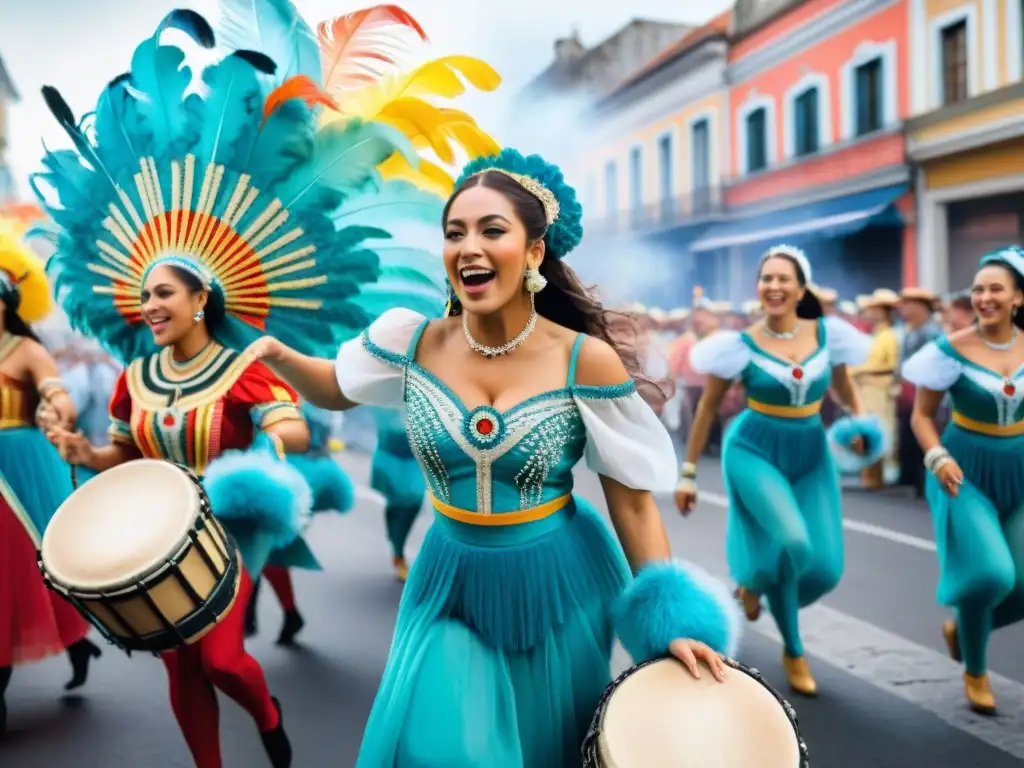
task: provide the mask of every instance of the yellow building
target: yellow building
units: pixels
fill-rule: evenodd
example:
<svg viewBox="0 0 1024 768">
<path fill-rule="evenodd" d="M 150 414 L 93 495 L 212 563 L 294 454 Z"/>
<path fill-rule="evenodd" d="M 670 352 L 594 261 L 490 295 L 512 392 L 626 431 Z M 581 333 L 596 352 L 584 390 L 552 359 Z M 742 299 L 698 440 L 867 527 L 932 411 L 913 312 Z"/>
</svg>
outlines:
<svg viewBox="0 0 1024 768">
<path fill-rule="evenodd" d="M 588 237 L 628 233 L 651 234 L 689 226 L 715 215 L 721 208 L 721 179 L 728 171 L 728 94 L 725 78 L 730 14 L 726 13 L 683 36 L 596 104 L 590 116 L 592 128 L 575 177 L 583 181 L 583 199 Z"/>
<path fill-rule="evenodd" d="M 910 0 L 910 72 L 912 116 L 905 125 L 908 157 L 916 166 L 919 283 L 941 293 L 968 286 L 980 256 L 994 247 L 1024 241 L 1024 1 L 1020 0 Z"/>
</svg>

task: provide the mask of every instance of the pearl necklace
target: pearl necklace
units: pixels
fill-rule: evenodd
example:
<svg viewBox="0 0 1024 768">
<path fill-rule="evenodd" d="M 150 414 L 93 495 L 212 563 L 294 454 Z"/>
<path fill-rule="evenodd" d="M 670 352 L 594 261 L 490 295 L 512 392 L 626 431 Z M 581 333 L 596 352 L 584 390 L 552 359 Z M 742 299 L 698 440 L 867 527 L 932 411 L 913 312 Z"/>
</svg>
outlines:
<svg viewBox="0 0 1024 768">
<path fill-rule="evenodd" d="M 796 338 L 799 329 L 798 325 L 793 331 L 783 332 L 778 332 L 771 330 L 765 323 L 761 329 L 764 334 L 770 338 L 780 340 L 791 340 Z"/>
<path fill-rule="evenodd" d="M 979 334 L 980 337 L 984 344 L 994 351 L 1005 351 L 1010 349 L 1014 344 L 1017 338 L 1018 332 L 1017 327 L 1013 326 L 1010 340 L 1006 342 L 1000 343 L 991 342 Z"/>
<path fill-rule="evenodd" d="M 469 329 L 467 314 L 463 311 L 462 318 L 462 326 L 465 338 L 471 349 L 489 359 L 507 354 L 513 351 L 523 344 L 535 328 L 537 320 L 537 316 L 532 293 L 531 297 L 531 313 L 525 326 L 519 334 L 509 341 L 497 347 L 486 346 L 474 339 Z"/>
</svg>

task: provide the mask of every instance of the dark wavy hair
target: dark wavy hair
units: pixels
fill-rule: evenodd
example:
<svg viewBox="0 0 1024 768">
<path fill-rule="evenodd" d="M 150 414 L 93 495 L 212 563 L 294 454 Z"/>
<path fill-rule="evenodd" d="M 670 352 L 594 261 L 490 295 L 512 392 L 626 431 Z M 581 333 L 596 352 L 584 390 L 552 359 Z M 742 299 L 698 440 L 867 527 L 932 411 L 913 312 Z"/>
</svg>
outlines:
<svg viewBox="0 0 1024 768">
<path fill-rule="evenodd" d="M 642 330 L 633 315 L 605 308 L 598 297 L 595 287 L 586 287 L 573 269 L 559 259 L 549 257 L 542 261 L 538 271 L 547 279 L 547 286 L 534 297 L 537 313 L 558 325 L 602 340 L 611 345 L 636 384 L 638 393 L 652 406 L 661 406 L 673 395 L 674 385 L 670 379 L 656 380 L 644 374 L 644 359 L 641 349 Z M 479 186 L 495 190 L 508 199 L 524 227 L 529 244 L 543 239 L 547 230 L 545 211 L 540 201 L 506 174 L 492 171 L 470 176 L 453 192 L 443 210 L 442 225 L 446 228 L 451 205 L 464 190 Z M 460 314 L 461 308 L 453 296 L 451 314 Z"/>
<path fill-rule="evenodd" d="M 5 330 L 13 335 L 28 338 L 38 343 L 41 343 L 40 339 L 28 323 L 19 316 L 16 311 L 17 303 L 17 296 L 4 291 L 0 295 L 0 301 L 3 301 L 4 308 L 3 313 L 3 326 Z"/>
<path fill-rule="evenodd" d="M 759 281 L 765 264 L 769 258 L 782 258 L 793 265 L 798 283 L 805 290 L 803 298 L 796 305 L 796 314 L 799 319 L 819 319 L 825 314 L 820 300 L 809 287 L 806 276 L 801 266 L 797 260 L 783 250 L 769 249 L 761 259 L 758 268 L 757 277 Z"/>
<path fill-rule="evenodd" d="M 1001 268 L 1009 274 L 1013 282 L 1014 288 L 1024 293 L 1024 275 L 1021 274 L 1007 262 L 999 259 L 993 259 L 982 266 L 982 268 L 989 266 L 996 266 Z M 1011 321 L 1019 330 L 1024 330 L 1024 308 L 1018 308 L 1017 313 L 1011 316 Z M 973 311 L 973 303 L 971 308 Z"/>
</svg>

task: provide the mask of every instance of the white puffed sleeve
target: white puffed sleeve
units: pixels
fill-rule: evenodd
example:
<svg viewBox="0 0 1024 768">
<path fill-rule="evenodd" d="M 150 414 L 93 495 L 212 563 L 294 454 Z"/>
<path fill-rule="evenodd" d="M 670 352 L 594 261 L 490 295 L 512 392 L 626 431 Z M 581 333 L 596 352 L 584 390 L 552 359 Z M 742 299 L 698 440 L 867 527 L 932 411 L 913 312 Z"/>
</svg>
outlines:
<svg viewBox="0 0 1024 768">
<path fill-rule="evenodd" d="M 587 436 L 585 459 L 588 467 L 596 473 L 613 479 L 632 489 L 656 492 L 670 492 L 674 490 L 678 477 L 675 454 L 670 436 L 653 410 L 637 393 L 630 381 L 627 385 L 608 387 L 593 387 L 579 386 L 574 389 L 574 397 L 585 427 Z"/>
<path fill-rule="evenodd" d="M 407 355 L 413 336 L 425 320 L 424 316 L 405 308 L 397 308 L 385 312 L 358 338 L 350 340 L 341 346 L 335 361 L 335 372 L 341 391 L 347 399 L 359 404 L 393 408 L 402 407 L 404 395 L 405 367 L 409 362 Z"/>
<path fill-rule="evenodd" d="M 902 364 L 901 377 L 915 386 L 939 392 L 947 391 L 958 379 L 962 372 L 962 364 L 944 351 L 935 341 L 928 343 Z"/>
<path fill-rule="evenodd" d="M 750 361 L 750 350 L 738 331 L 727 330 L 717 332 L 696 344 L 690 351 L 690 364 L 698 373 L 711 375 L 726 380 L 732 380 L 738 377 Z"/>
<path fill-rule="evenodd" d="M 844 365 L 856 366 L 861 365 L 866 361 L 873 344 L 873 337 L 862 332 L 846 321 L 837 317 L 829 316 L 824 319 L 829 359 L 833 366 Z"/>
</svg>

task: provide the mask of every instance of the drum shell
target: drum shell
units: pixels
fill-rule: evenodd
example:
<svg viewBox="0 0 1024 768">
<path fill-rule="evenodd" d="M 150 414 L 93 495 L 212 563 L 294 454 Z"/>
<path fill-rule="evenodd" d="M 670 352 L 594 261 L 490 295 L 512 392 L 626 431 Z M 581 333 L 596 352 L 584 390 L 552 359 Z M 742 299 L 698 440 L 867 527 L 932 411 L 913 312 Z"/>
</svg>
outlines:
<svg viewBox="0 0 1024 768">
<path fill-rule="evenodd" d="M 70 602 L 111 642 L 128 651 L 165 652 L 196 642 L 214 627 L 233 607 L 241 575 L 241 566 L 236 547 L 230 536 L 213 516 L 205 493 L 198 478 L 184 467 L 179 467 L 193 482 L 197 492 L 197 503 L 189 532 L 169 548 L 168 554 L 160 563 L 131 579 L 97 588 L 85 589 L 61 582 L 49 572 L 41 555 L 40 566 L 48 586 Z"/>
<path fill-rule="evenodd" d="M 756 764 L 760 768 L 809 768 L 807 747 L 801 736 L 795 711 L 761 676 L 757 670 L 747 668 L 732 659 L 725 660 L 728 668 L 725 684 L 716 682 L 705 668 L 701 680 L 693 680 L 677 659 L 654 659 L 629 669 L 605 689 L 582 748 L 583 768 L 738 768 Z M 660 665 L 635 678 L 643 684 L 624 692 L 634 675 L 655 665 Z M 728 685 L 732 680 L 735 688 L 716 687 Z"/>
</svg>

